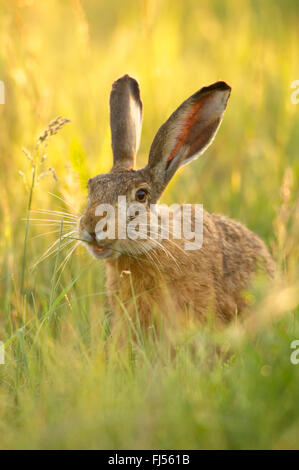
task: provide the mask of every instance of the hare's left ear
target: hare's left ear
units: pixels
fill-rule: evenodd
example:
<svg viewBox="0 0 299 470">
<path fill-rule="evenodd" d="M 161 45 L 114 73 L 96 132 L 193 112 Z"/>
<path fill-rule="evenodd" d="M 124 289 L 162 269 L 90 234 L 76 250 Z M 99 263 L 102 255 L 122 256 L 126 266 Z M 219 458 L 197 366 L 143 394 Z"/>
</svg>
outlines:
<svg viewBox="0 0 299 470">
<path fill-rule="evenodd" d="M 127 75 L 125 75 L 113 83 L 112 90 L 110 96 L 110 121 L 112 141 L 113 159 L 113 170 L 118 169 L 130 169 L 134 167 L 135 157 L 139 146 L 142 121 L 142 103 L 140 98 L 139 87 L 137 81 Z"/>
<path fill-rule="evenodd" d="M 148 167 L 154 181 L 160 186 L 165 186 L 178 168 L 194 159 L 203 152 L 209 146 L 213 139 L 221 122 L 224 111 L 230 94 L 231 88 L 224 82 L 217 82 L 207 87 L 204 87 L 189 98 L 177 109 L 161 127 L 157 133 L 152 144 L 150 151 Z"/>
</svg>

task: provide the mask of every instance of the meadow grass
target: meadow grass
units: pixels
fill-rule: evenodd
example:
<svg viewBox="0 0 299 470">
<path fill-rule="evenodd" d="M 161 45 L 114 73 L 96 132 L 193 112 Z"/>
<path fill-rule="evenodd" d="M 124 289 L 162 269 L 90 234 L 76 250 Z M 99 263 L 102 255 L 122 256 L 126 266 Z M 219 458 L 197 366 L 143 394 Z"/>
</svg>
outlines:
<svg viewBox="0 0 299 470">
<path fill-rule="evenodd" d="M 5 364 L 0 366 L 0 448 L 107 448 L 206 449 L 299 448 L 299 367 L 290 362 L 291 342 L 299 337 L 299 265 L 298 261 L 299 201 L 299 106 L 291 103 L 291 83 L 299 78 L 298 57 L 298 2 L 294 0 L 265 2 L 251 0 L 199 2 L 195 0 L 94 1 L 40 2 L 32 0 L 9 0 L 0 4 L 0 79 L 5 83 L 6 105 L 0 105 L 0 212 L 2 224 L 0 243 L 0 340 L 5 343 Z M 86 199 L 87 177 L 110 170 L 112 160 L 109 125 L 108 98 L 112 82 L 125 72 L 139 79 L 144 107 L 144 123 L 138 166 L 146 164 L 150 144 L 158 128 L 178 104 L 202 86 L 223 79 L 232 86 L 232 94 L 222 126 L 213 144 L 204 155 L 176 175 L 162 198 L 162 202 L 198 202 L 211 212 L 223 213 L 242 222 L 265 239 L 278 264 L 278 277 L 271 291 L 258 279 L 250 293 L 251 307 L 248 317 L 219 330 L 210 321 L 204 327 L 190 320 L 184 328 L 172 331 L 162 320 L 159 334 L 152 328 L 145 335 L 138 331 L 138 341 L 131 340 L 119 351 L 117 341 L 109 336 L 111 313 L 106 304 L 104 263 L 91 259 L 80 245 L 67 260 L 76 240 L 72 230 Z M 61 114 L 72 121 L 55 135 L 39 140 L 49 122 Z M 123 328 L 135 335 L 124 305 Z"/>
</svg>

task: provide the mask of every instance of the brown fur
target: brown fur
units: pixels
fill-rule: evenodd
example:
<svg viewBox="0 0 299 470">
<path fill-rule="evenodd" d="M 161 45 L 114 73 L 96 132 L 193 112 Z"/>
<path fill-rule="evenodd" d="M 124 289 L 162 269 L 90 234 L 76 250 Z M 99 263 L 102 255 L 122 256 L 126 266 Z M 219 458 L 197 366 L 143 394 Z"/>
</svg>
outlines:
<svg viewBox="0 0 299 470">
<path fill-rule="evenodd" d="M 256 235 L 241 224 L 225 217 L 204 211 L 203 224 L 203 243 L 200 250 L 184 250 L 185 239 L 174 240 L 170 234 L 170 240 L 159 240 L 159 244 L 151 245 L 149 240 L 119 240 L 114 238 L 98 241 L 95 227 L 100 218 L 94 214 L 98 204 L 105 203 L 112 205 L 118 211 L 117 200 L 119 195 L 125 196 L 128 203 L 135 201 L 137 188 L 146 188 L 148 194 L 144 204 L 149 215 L 151 204 L 157 202 L 168 182 L 178 167 L 188 162 L 205 149 L 213 139 L 220 123 L 231 89 L 223 82 L 218 82 L 197 92 L 182 104 L 159 130 L 151 148 L 148 166 L 138 171 L 132 169 L 137 145 L 136 129 L 139 124 L 140 112 L 135 123 L 128 124 L 125 118 L 134 116 L 136 109 L 143 109 L 135 80 L 126 76 L 117 81 L 113 88 L 113 107 L 111 116 L 112 144 L 114 151 L 114 166 L 110 174 L 98 175 L 89 181 L 89 198 L 87 206 L 80 220 L 80 235 L 89 243 L 88 247 L 96 257 L 106 257 L 107 288 L 110 305 L 115 311 L 126 312 L 133 318 L 138 314 L 143 325 L 148 327 L 155 319 L 155 315 L 163 314 L 171 320 L 192 311 L 199 319 L 205 319 L 209 312 L 216 312 L 216 318 L 222 321 L 229 321 L 246 308 L 244 293 L 250 286 L 256 272 L 260 268 L 271 277 L 274 272 L 274 263 L 263 241 Z M 119 161 L 117 151 L 123 143 L 125 154 L 119 150 Z M 116 121 L 120 112 L 120 122 Z"/>
<path fill-rule="evenodd" d="M 162 249 L 156 249 L 155 263 L 151 263 L 149 257 L 145 254 L 137 260 L 128 256 L 123 255 L 116 259 L 107 261 L 107 289 L 111 305 L 119 307 L 119 298 L 133 317 L 135 308 L 133 299 L 135 295 L 138 311 L 142 322 L 146 325 L 151 324 L 153 311 L 166 312 L 170 315 L 185 314 L 187 310 L 197 314 L 199 318 L 204 319 L 209 311 L 214 311 L 220 320 L 229 321 L 244 310 L 247 304 L 243 294 L 248 289 L 260 262 L 262 271 L 272 276 L 274 272 L 274 263 L 263 241 L 241 224 L 222 216 L 204 211 L 204 228 L 203 247 L 197 251 L 184 251 L 183 246 L 184 240 L 174 240 L 181 250 L 166 240 L 162 244 L 170 249 L 174 259 L 170 258 Z"/>
</svg>

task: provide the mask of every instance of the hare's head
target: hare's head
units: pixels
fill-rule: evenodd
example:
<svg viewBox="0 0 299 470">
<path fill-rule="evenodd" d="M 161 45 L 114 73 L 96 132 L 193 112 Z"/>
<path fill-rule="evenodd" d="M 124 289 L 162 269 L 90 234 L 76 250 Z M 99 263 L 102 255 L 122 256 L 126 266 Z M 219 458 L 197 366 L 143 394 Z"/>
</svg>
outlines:
<svg viewBox="0 0 299 470">
<path fill-rule="evenodd" d="M 116 257 L 122 252 L 135 253 L 146 251 L 151 248 L 151 241 L 146 235 L 133 240 L 127 233 L 128 224 L 134 224 L 134 217 L 141 209 L 148 214 L 152 205 L 157 202 L 169 181 L 179 167 L 188 163 L 202 153 L 212 141 L 220 124 L 230 93 L 230 88 L 225 82 L 217 82 L 198 91 L 180 105 L 158 131 L 150 149 L 148 165 L 144 168 L 138 170 L 134 169 L 135 158 L 139 145 L 142 120 L 142 103 L 140 97 L 138 83 L 132 78 L 126 75 L 113 84 L 110 100 L 110 119 L 113 155 L 113 166 L 110 173 L 97 175 L 89 180 L 88 187 L 89 194 L 88 203 L 80 219 L 79 225 L 80 237 L 87 241 L 87 246 L 93 255 L 99 258 Z M 146 234 L 147 226 L 142 233 Z"/>
</svg>

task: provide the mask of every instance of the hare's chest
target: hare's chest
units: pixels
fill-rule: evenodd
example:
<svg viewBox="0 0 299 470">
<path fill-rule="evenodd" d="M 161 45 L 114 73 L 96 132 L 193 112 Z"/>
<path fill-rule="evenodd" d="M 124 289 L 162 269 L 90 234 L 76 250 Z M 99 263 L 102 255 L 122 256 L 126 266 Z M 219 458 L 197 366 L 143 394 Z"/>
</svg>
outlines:
<svg viewBox="0 0 299 470">
<path fill-rule="evenodd" d="M 150 269 L 144 270 L 140 267 L 132 266 L 125 266 L 125 269 L 115 269 L 115 266 L 107 265 L 107 281 L 106 286 L 110 304 L 114 310 L 125 311 L 131 315 L 129 316 L 134 316 L 137 312 L 141 319 L 148 321 L 154 310 L 160 310 L 163 306 L 164 301 L 166 297 L 165 284 L 157 272 Z"/>
</svg>

